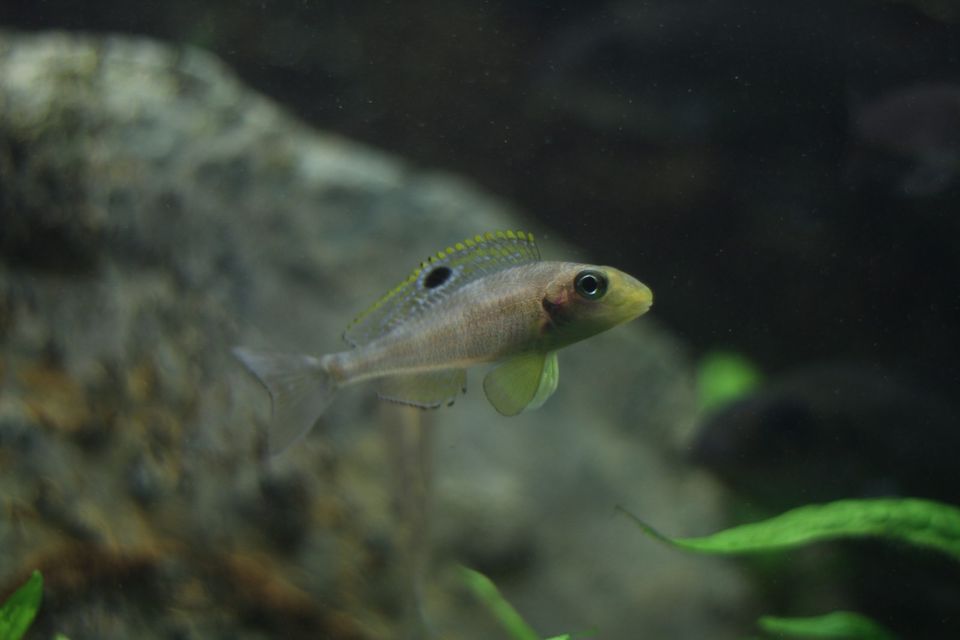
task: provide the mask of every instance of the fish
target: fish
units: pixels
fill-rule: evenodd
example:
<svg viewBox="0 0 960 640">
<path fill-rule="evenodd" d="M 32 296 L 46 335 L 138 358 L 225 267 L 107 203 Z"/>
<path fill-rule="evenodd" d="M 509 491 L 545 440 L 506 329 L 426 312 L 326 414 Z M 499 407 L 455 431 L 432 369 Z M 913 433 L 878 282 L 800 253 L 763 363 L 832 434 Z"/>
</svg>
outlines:
<svg viewBox="0 0 960 640">
<path fill-rule="evenodd" d="M 852 181 L 895 185 L 900 195 L 915 197 L 937 195 L 951 188 L 960 174 L 960 85 L 951 83 L 934 83 L 926 82 L 895 89 L 853 111 L 851 127 L 856 144 L 848 164 L 847 172 Z"/>
<path fill-rule="evenodd" d="M 892 4 L 898 3 L 911 5 L 929 18 L 948 24 L 956 24 L 960 23 L 960 8 L 954 0 L 885 0 Z"/>
<path fill-rule="evenodd" d="M 533 234 L 521 231 L 496 231 L 470 237 L 427 258 L 407 278 L 353 320 L 342 336 L 352 349 L 319 356 L 259 351 L 240 346 L 233 349 L 234 356 L 268 391 L 273 405 L 267 440 L 270 454 L 279 454 L 308 433 L 342 387 L 373 380 L 379 384 L 378 395 L 383 399 L 426 409 L 449 405 L 466 389 L 466 369 L 485 363 L 497 364 L 482 380 L 486 398 L 501 415 L 512 416 L 540 406 L 555 392 L 560 378 L 556 351 L 643 315 L 653 304 L 652 290 L 632 276 L 613 267 L 558 261 L 542 261 Z"/>
</svg>

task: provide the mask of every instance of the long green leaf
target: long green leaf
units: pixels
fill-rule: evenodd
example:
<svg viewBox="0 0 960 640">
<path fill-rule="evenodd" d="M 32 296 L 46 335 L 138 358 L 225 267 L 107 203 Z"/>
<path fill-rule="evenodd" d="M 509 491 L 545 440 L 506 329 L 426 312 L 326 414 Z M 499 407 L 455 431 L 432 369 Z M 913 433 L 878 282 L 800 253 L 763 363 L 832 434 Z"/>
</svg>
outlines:
<svg viewBox="0 0 960 640">
<path fill-rule="evenodd" d="M 520 615 L 500 593 L 492 581 L 484 575 L 466 567 L 460 567 L 461 575 L 465 583 L 479 599 L 483 601 L 491 612 L 500 622 L 514 640 L 540 640 L 539 636 L 523 619 Z"/>
<path fill-rule="evenodd" d="M 883 626 L 871 619 L 858 613 L 845 611 L 837 611 L 820 616 L 801 618 L 789 618 L 765 616 L 758 621 L 758 625 L 765 631 L 779 637 L 839 640 L 894 640 L 895 636 Z"/>
<path fill-rule="evenodd" d="M 620 507 L 647 534 L 668 544 L 691 551 L 712 554 L 741 554 L 786 549 L 824 540 L 855 537 L 875 537 L 902 541 L 916 546 L 936 549 L 960 561 L 960 509 L 933 501 L 918 499 L 871 499 L 867 500 L 843 500 L 825 504 L 800 507 L 765 521 L 733 527 L 705 537 L 689 538 L 668 538 Z"/>
<path fill-rule="evenodd" d="M 43 581 L 39 571 L 34 571 L 29 580 L 10 596 L 0 609 L 0 640 L 19 640 L 26 632 L 36 615 L 42 599 Z"/>
</svg>

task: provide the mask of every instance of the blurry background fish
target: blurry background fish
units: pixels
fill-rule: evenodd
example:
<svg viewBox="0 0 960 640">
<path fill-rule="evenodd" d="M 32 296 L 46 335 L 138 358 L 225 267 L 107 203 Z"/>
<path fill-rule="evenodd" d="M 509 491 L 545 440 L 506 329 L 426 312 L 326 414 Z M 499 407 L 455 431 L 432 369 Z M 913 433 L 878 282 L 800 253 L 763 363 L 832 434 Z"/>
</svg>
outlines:
<svg viewBox="0 0 960 640">
<path fill-rule="evenodd" d="M 960 6 L 951 0 L 884 0 L 891 3 L 898 3 L 907 4 L 913 7 L 927 16 L 936 20 L 953 23 L 960 21 Z"/>
<path fill-rule="evenodd" d="M 854 183 L 870 182 L 873 189 L 884 189 L 884 185 L 894 185 L 894 192 L 906 196 L 932 196 L 955 187 L 960 169 L 960 84 L 930 83 L 897 88 L 855 108 L 851 125 L 855 140 L 855 148 L 848 169 L 850 178 Z"/>
<path fill-rule="evenodd" d="M 874 366 L 838 363 L 811 365 L 769 381 L 706 415 L 694 441 L 692 451 L 694 459 L 716 472 L 738 495 L 758 509 L 776 513 L 805 504 L 825 502 L 844 498 L 918 496 L 960 504 L 960 476 L 954 452 L 960 451 L 960 411 L 953 403 L 897 374 Z"/>
</svg>

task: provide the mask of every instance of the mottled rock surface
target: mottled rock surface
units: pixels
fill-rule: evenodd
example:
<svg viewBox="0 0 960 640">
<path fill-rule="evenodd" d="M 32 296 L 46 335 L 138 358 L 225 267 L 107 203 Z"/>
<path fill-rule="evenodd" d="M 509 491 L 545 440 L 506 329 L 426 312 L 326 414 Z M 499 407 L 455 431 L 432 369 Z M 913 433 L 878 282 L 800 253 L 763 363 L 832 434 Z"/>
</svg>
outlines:
<svg viewBox="0 0 960 640">
<path fill-rule="evenodd" d="M 377 401 L 370 389 L 349 389 L 302 446 L 277 459 L 262 461 L 266 396 L 228 356 L 234 343 L 317 353 L 340 348 L 339 329 L 423 257 L 477 231 L 526 226 L 510 208 L 450 175 L 412 167 L 376 151 L 309 129 L 236 81 L 231 73 L 209 55 L 138 39 L 0 34 L 0 490 L 5 504 L 0 525 L 0 579 L 7 590 L 36 566 L 47 575 L 46 603 L 36 626 L 40 638 L 61 630 L 72 638 L 399 638 L 406 579 L 393 506 L 404 499 L 390 472 L 397 454 L 387 431 L 409 417 Z M 683 464 L 678 453 L 694 414 L 682 347 L 651 320 L 644 320 L 563 352 L 560 392 L 541 410 L 507 420 L 486 405 L 473 374 L 470 391 L 456 406 L 428 415 L 434 430 L 433 568 L 426 580 L 424 611 L 429 626 L 444 638 L 497 638 L 488 614 L 464 593 L 448 569 L 460 561 L 489 573 L 534 626 L 544 633 L 597 628 L 602 637 L 726 638 L 736 635 L 747 593 L 726 565 L 658 547 L 612 511 L 620 503 L 673 533 L 704 533 L 719 527 L 715 485 Z M 548 258 L 573 255 L 546 236 L 540 245 Z"/>
</svg>

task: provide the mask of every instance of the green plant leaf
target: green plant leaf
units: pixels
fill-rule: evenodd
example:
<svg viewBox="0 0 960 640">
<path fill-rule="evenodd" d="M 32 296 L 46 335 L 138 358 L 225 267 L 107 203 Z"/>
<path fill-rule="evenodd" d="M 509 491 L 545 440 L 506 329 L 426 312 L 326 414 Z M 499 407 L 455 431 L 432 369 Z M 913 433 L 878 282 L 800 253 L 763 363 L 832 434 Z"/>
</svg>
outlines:
<svg viewBox="0 0 960 640">
<path fill-rule="evenodd" d="M 14 592 L 0 608 L 0 640 L 18 640 L 24 635 L 34 619 L 41 603 L 43 586 L 42 574 L 35 570 L 28 581 Z"/>
<path fill-rule="evenodd" d="M 497 618 L 514 640 L 541 640 L 535 631 L 527 624 L 516 610 L 503 597 L 492 581 L 484 575 L 466 567 L 460 567 L 461 576 L 465 584 L 480 600 L 484 602 L 493 615 Z"/>
<path fill-rule="evenodd" d="M 936 549 L 960 561 L 960 509 L 933 501 L 918 499 L 871 499 L 867 500 L 843 500 L 825 504 L 800 507 L 765 521 L 733 527 L 705 537 L 689 538 L 668 538 L 622 508 L 618 508 L 635 521 L 644 532 L 661 541 L 679 548 L 709 554 L 742 554 L 787 549 L 819 541 L 839 538 L 872 537 L 903 541 L 915 546 Z"/>
<path fill-rule="evenodd" d="M 819 616 L 800 618 L 789 618 L 769 616 L 760 617 L 757 625 L 768 633 L 775 634 L 779 637 L 842 640 L 895 640 L 895 636 L 883 626 L 871 619 L 858 613 L 845 611 L 838 611 Z"/>
<path fill-rule="evenodd" d="M 697 399 L 701 411 L 710 412 L 728 404 L 758 387 L 762 380 L 762 375 L 753 363 L 742 355 L 728 351 L 714 351 L 705 355 L 698 363 L 696 377 Z"/>
</svg>

